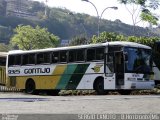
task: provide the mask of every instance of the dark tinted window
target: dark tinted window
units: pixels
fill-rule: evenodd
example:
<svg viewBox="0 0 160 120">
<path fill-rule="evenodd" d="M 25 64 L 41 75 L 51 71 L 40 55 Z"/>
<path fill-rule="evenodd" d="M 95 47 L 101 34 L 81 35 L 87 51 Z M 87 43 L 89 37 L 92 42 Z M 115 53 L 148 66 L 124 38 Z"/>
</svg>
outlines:
<svg viewBox="0 0 160 120">
<path fill-rule="evenodd" d="M 50 63 L 50 53 L 48 52 L 43 52 L 45 53 L 41 53 L 37 54 L 37 64 Z"/>
<path fill-rule="evenodd" d="M 96 48 L 96 60 L 103 60 L 104 58 L 104 48 Z"/>
<path fill-rule="evenodd" d="M 76 52 L 76 61 L 84 61 L 85 59 L 85 49 L 82 49 L 74 51 Z"/>
<path fill-rule="evenodd" d="M 87 61 L 90 61 L 95 60 L 95 56 L 96 50 L 94 49 L 88 49 L 87 52 Z"/>
<path fill-rule="evenodd" d="M 21 65 L 21 55 L 16 55 L 15 58 L 14 64 L 15 63 L 14 65 Z"/>
<path fill-rule="evenodd" d="M 16 65 L 21 65 L 21 55 L 10 55 L 9 58 L 9 64 L 8 62 L 9 66 Z"/>
<path fill-rule="evenodd" d="M 76 61 L 76 52 L 74 51 L 69 51 L 69 62 L 73 62 Z"/>
<path fill-rule="evenodd" d="M 52 63 L 56 63 L 59 62 L 59 52 L 53 52 L 52 55 Z"/>
<path fill-rule="evenodd" d="M 22 64 L 24 65 L 31 64 L 35 64 L 35 54 L 24 54 L 22 58 Z"/>
<path fill-rule="evenodd" d="M 9 57 L 9 61 L 8 62 L 9 66 L 12 65 L 14 65 L 15 57 L 16 56 L 10 55 Z"/>
<path fill-rule="evenodd" d="M 60 51 L 60 62 L 67 62 L 67 51 Z"/>
</svg>

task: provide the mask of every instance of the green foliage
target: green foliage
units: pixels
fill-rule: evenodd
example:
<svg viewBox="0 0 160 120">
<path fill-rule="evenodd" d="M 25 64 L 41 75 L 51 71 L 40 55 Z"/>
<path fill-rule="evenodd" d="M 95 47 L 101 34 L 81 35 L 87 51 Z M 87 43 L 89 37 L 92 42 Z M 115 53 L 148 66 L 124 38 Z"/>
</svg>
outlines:
<svg viewBox="0 0 160 120">
<path fill-rule="evenodd" d="M 0 45 L 0 52 L 7 52 L 12 49 L 11 48 L 9 45 L 6 45 L 2 43 Z"/>
<path fill-rule="evenodd" d="M 104 32 L 100 33 L 100 36 L 98 37 L 94 35 L 93 36 L 91 40 L 91 43 L 99 43 L 113 41 L 124 41 L 125 39 L 123 35 L 118 34 L 111 32 Z"/>
<path fill-rule="evenodd" d="M 98 37 L 94 35 L 91 40 L 91 43 L 98 43 L 113 41 L 125 41 L 134 42 L 150 46 L 150 47 L 154 47 L 153 46 L 156 41 L 160 41 L 160 38 L 158 37 L 142 37 L 130 36 L 126 36 L 119 34 L 106 32 L 102 32 L 104 33 L 101 33 L 99 37 Z"/>
<path fill-rule="evenodd" d="M 136 4 L 141 6 L 142 7 L 141 11 L 141 15 L 140 16 L 143 21 L 146 21 L 154 25 L 157 25 L 158 19 L 159 18 L 150 11 L 158 9 L 159 5 L 160 5 L 160 1 L 158 0 L 118 0 L 119 2 L 126 5 L 129 4 Z"/>
<path fill-rule="evenodd" d="M 84 45 L 90 42 L 88 40 L 85 36 L 82 35 L 81 36 L 77 36 L 72 39 L 69 44 L 71 46 L 80 45 Z"/>
<path fill-rule="evenodd" d="M 20 25 L 14 29 L 15 34 L 14 35 L 11 39 L 11 41 L 10 41 L 13 46 L 18 46 L 19 49 L 25 50 L 36 49 L 40 49 L 49 47 L 53 47 L 57 46 L 59 39 L 58 37 L 48 32 L 46 28 L 41 28 L 38 26 L 37 26 L 34 28 L 29 25 L 25 26 Z"/>
<path fill-rule="evenodd" d="M 143 10 L 140 16 L 142 20 L 147 21 L 150 23 L 152 23 L 154 25 L 158 25 L 157 20 L 158 22 L 158 18 L 149 11 L 147 10 Z"/>
</svg>

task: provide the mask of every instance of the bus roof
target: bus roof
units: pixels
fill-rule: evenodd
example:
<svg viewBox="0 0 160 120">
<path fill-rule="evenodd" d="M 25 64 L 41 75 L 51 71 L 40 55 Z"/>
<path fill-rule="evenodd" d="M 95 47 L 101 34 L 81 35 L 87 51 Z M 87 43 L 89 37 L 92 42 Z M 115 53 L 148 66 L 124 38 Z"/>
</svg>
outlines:
<svg viewBox="0 0 160 120">
<path fill-rule="evenodd" d="M 96 47 L 111 46 L 122 46 L 131 47 L 142 48 L 147 49 L 151 49 L 151 47 L 137 43 L 131 42 L 119 41 L 116 41 L 112 42 L 101 43 L 93 44 L 84 45 L 74 46 L 61 47 L 53 48 L 48 48 L 44 49 L 30 50 L 26 51 L 18 50 L 9 51 L 9 54 L 14 54 L 29 53 L 41 52 L 54 51 L 65 50 L 80 49 L 87 48 Z"/>
</svg>

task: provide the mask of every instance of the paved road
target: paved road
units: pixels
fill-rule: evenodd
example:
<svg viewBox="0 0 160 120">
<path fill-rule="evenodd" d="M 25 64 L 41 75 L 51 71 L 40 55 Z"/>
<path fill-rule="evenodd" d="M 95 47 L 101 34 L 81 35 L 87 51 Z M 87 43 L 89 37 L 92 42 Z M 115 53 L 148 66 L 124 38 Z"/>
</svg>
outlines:
<svg viewBox="0 0 160 120">
<path fill-rule="evenodd" d="M 146 113 L 160 113 L 160 96 L 158 95 L 138 95 L 140 96 L 132 95 L 125 96 L 121 95 L 117 95 L 91 96 L 46 96 L 32 95 L 28 95 L 21 93 L 0 93 L 0 113 L 11 113 L 15 114 L 20 113 L 20 114 L 24 113 L 28 113 L 51 114 L 81 114 L 85 113 L 90 114 L 96 114 L 117 113 Z"/>
</svg>

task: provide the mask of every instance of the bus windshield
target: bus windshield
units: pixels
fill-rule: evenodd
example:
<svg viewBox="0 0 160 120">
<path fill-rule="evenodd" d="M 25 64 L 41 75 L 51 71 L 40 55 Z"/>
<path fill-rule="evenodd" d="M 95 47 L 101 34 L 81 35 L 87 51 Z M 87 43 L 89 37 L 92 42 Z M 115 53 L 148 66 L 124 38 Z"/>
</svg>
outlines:
<svg viewBox="0 0 160 120">
<path fill-rule="evenodd" d="M 151 66 L 151 55 L 152 53 L 150 49 L 138 48 L 129 47 L 125 47 L 124 50 L 127 54 L 126 70 L 126 72 L 130 72 L 143 73 L 150 73 L 152 69 Z"/>
</svg>

